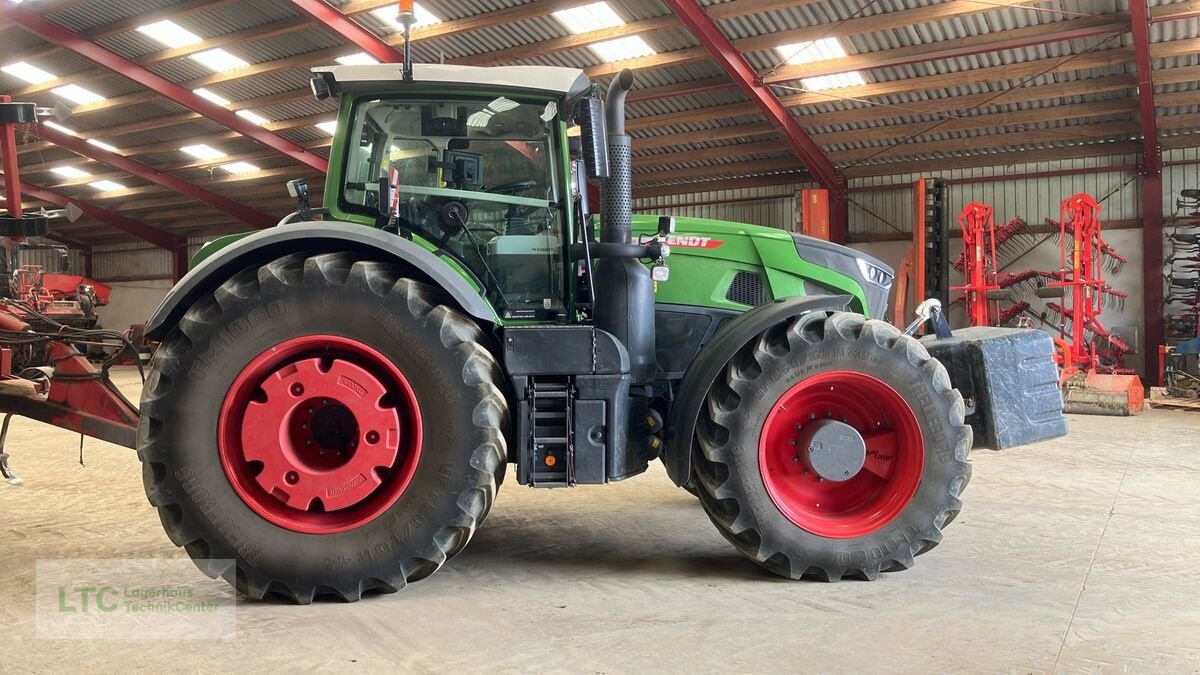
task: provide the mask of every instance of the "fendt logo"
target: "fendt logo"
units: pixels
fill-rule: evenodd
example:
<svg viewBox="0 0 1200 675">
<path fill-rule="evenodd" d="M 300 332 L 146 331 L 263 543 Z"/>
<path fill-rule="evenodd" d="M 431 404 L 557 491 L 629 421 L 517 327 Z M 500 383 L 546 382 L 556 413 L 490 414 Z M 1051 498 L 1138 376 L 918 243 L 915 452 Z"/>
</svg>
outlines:
<svg viewBox="0 0 1200 675">
<path fill-rule="evenodd" d="M 724 245 L 725 241 L 715 240 L 710 237 L 681 234 L 667 235 L 666 242 L 670 247 L 689 248 L 714 249 Z"/>
</svg>

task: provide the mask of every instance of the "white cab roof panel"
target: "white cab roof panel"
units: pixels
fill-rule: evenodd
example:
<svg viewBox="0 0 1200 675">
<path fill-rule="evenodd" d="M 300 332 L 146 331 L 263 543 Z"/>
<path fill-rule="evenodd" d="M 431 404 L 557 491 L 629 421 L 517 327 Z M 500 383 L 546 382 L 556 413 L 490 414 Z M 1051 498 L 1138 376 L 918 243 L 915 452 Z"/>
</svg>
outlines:
<svg viewBox="0 0 1200 675">
<path fill-rule="evenodd" d="M 413 64 L 414 81 L 418 83 L 437 83 L 479 86 L 485 85 L 565 95 L 575 94 L 585 91 L 591 82 L 582 70 L 562 67 L 534 66 L 477 67 L 471 66 L 430 64 Z M 398 64 L 377 64 L 370 65 L 330 66 L 314 68 L 313 73 L 331 73 L 338 83 L 365 82 L 402 82 L 402 66 Z"/>
</svg>

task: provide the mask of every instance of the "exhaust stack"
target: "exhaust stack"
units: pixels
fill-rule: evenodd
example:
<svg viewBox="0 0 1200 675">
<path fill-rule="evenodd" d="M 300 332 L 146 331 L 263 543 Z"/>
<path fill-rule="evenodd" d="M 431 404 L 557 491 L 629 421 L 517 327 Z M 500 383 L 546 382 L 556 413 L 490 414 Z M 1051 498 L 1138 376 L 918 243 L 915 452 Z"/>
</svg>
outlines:
<svg viewBox="0 0 1200 675">
<path fill-rule="evenodd" d="M 598 327 L 614 335 L 626 346 L 630 359 L 632 382 L 638 385 L 653 382 L 656 372 L 655 347 L 655 311 L 654 286 L 649 270 L 635 258 L 603 258 L 597 262 L 594 274 L 598 293 L 594 320 Z M 606 108 L 610 177 L 602 183 L 600 242 L 627 244 L 632 242 L 632 189 L 630 137 L 625 133 L 625 100 L 634 82 L 632 71 L 624 70 L 613 79 L 609 88 Z"/>
</svg>

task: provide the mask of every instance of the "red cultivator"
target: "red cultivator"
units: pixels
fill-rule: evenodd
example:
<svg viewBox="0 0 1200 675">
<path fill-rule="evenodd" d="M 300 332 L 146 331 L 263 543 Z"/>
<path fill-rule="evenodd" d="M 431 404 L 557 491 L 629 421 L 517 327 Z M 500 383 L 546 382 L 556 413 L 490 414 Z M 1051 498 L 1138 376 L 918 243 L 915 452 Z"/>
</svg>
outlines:
<svg viewBox="0 0 1200 675">
<path fill-rule="evenodd" d="M 964 242 L 962 254 L 953 267 L 963 273 L 964 285 L 951 288 L 964 293 L 952 304 L 963 304 L 970 326 L 1015 326 L 1030 310 L 1030 304 L 1018 298 L 1021 294 L 1035 290 L 1041 283 L 1041 273 L 1032 270 L 1016 273 L 1000 272 L 1003 252 L 1016 248 L 1027 248 L 1016 244 L 1023 244 L 1030 234 L 1026 222 L 1017 216 L 999 228 L 995 227 L 992 206 L 972 201 L 967 205 L 958 217 Z"/>
<path fill-rule="evenodd" d="M 1103 326 L 1100 320 L 1104 307 L 1122 304 L 1126 294 L 1112 288 L 1103 278 L 1103 270 L 1118 271 L 1125 261 L 1101 237 L 1100 204 L 1089 195 L 1081 193 L 1062 201 L 1062 217 L 1059 223 L 1060 251 L 1060 271 L 1054 274 L 1055 279 L 1046 285 L 1044 295 L 1061 293 L 1065 304 L 1047 302 L 1047 309 L 1058 315 L 1061 376 L 1065 408 L 1067 412 L 1115 415 L 1132 415 L 1142 412 L 1144 393 L 1140 380 L 1121 367 L 1123 355 L 1131 348 Z"/>
</svg>

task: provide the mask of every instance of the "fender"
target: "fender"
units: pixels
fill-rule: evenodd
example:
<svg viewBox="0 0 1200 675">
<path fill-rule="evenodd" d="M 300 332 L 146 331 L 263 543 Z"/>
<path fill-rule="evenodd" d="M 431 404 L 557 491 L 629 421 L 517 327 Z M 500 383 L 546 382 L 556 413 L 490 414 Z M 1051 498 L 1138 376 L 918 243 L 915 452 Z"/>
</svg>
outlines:
<svg viewBox="0 0 1200 675">
<path fill-rule="evenodd" d="M 205 259 L 172 288 L 146 324 L 145 336 L 154 340 L 163 340 L 171 328 L 198 298 L 246 267 L 299 251 L 350 251 L 367 253 L 401 262 L 416 269 L 449 294 L 465 312 L 482 321 L 495 324 L 498 320 L 493 308 L 461 275 L 436 255 L 407 239 L 368 226 L 322 222 L 302 222 L 263 230 L 234 242 Z"/>
<path fill-rule="evenodd" d="M 716 335 L 701 351 L 686 373 L 678 389 L 679 395 L 671 409 L 669 427 L 671 431 L 662 459 L 668 474 L 676 485 L 681 486 L 691 480 L 691 464 L 690 459 L 694 430 L 701 409 L 710 388 L 723 368 L 744 345 L 771 326 L 812 311 L 844 311 L 853 299 L 850 295 L 826 296 L 813 295 L 787 298 L 749 310 L 720 329 Z"/>
</svg>

